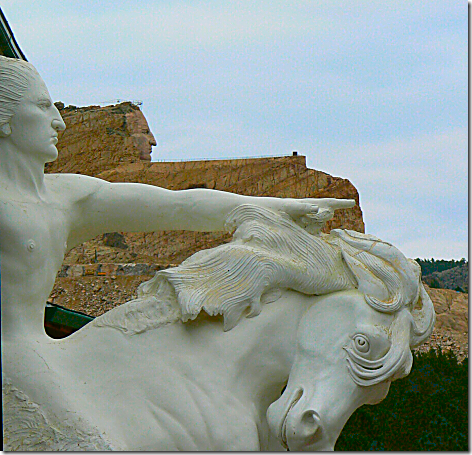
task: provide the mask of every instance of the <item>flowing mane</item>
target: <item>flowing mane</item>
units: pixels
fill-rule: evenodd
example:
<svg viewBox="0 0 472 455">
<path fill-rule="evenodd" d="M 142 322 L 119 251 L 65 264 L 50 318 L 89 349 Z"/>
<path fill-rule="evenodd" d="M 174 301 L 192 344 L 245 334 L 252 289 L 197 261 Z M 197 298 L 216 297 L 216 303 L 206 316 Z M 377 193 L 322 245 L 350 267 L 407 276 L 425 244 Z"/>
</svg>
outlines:
<svg viewBox="0 0 472 455">
<path fill-rule="evenodd" d="M 257 316 L 265 305 L 278 299 L 283 290 L 289 289 L 309 295 L 322 295 L 343 290 L 358 289 L 364 293 L 366 302 L 378 311 L 396 313 L 407 307 L 411 311 L 419 299 L 421 286 L 419 267 L 416 263 L 405 258 L 395 247 L 373 236 L 346 230 L 335 229 L 329 234 L 311 235 L 282 213 L 251 205 L 242 205 L 231 211 L 226 224 L 228 231 L 234 231 L 231 243 L 196 253 L 177 267 L 159 271 L 152 279 L 139 285 L 138 298 L 114 309 L 93 321 L 93 325 L 112 327 L 131 335 L 178 321 L 184 322 L 196 318 L 202 310 L 211 315 L 223 314 L 225 332 L 236 326 L 243 315 L 250 317 Z M 385 359 L 383 371 L 379 366 L 362 365 L 351 356 L 353 372 L 368 368 L 377 370 L 381 378 L 386 369 L 391 372 L 392 358 Z M 417 330 L 417 335 L 422 338 L 426 329 Z M 424 293 L 423 300 L 429 297 Z"/>
</svg>

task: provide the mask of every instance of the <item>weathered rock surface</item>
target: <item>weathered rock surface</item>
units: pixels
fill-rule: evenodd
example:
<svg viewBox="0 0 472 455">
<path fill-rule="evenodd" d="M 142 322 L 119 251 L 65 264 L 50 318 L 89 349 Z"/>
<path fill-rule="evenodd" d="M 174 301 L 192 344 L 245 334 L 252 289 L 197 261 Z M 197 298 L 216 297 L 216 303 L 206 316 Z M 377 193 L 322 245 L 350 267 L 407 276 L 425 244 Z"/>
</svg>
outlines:
<svg viewBox="0 0 472 455">
<path fill-rule="evenodd" d="M 337 211 L 334 219 L 328 224 L 327 229 L 342 227 L 364 232 L 364 227 L 357 189 L 347 180 L 307 168 L 304 156 L 296 156 L 254 159 L 149 163 L 151 146 L 155 144 L 155 140 L 139 107 L 129 102 L 113 106 L 65 107 L 60 103 L 56 103 L 68 128 L 60 135 L 58 146 L 59 158 L 48 166 L 47 172 L 59 172 L 78 173 L 97 177 L 114 182 L 134 182 L 145 183 L 175 190 L 193 188 L 210 188 L 248 195 L 302 198 L 307 197 L 321 197 L 354 198 L 358 204 L 354 209 Z M 66 264 L 86 264 L 95 262 L 118 263 L 135 262 L 163 264 L 179 263 L 198 250 L 213 247 L 229 240 L 229 235 L 221 233 L 172 232 L 153 233 L 113 233 L 98 237 L 71 251 L 64 260 Z"/>
<path fill-rule="evenodd" d="M 442 349 L 452 349 L 458 356 L 461 359 L 468 355 L 468 294 L 446 289 L 434 289 L 424 285 L 434 305 L 437 317 L 435 327 L 431 339 L 419 349 L 423 351 L 434 347 Z"/>
<path fill-rule="evenodd" d="M 126 163 L 132 163 L 142 160 L 150 161 L 151 157 L 152 145 L 156 145 L 155 139 L 150 131 L 146 120 L 139 107 L 129 102 L 103 107 L 97 106 L 79 107 L 71 106 L 65 107 L 61 102 L 56 104 L 67 126 L 66 130 L 60 133 L 58 146 L 59 156 L 55 162 L 46 164 L 46 173 L 77 173 L 86 175 L 95 176 L 99 173 Z"/>
<path fill-rule="evenodd" d="M 356 189 L 348 180 L 331 176 L 325 173 L 307 168 L 304 156 L 291 156 L 287 157 L 232 160 L 146 163 L 139 162 L 108 170 L 96 176 L 112 182 L 137 182 L 155 185 L 175 190 L 204 187 L 247 195 L 289 197 L 297 198 L 310 197 L 323 197 L 354 198 L 359 204 L 359 197 Z M 69 253 L 65 260 L 66 264 L 75 263 L 88 263 L 94 260 L 101 262 L 154 262 L 162 265 L 181 262 L 195 252 L 229 241 L 231 235 L 222 233 L 204 233 L 177 231 L 165 231 L 153 233 L 122 233 L 125 244 L 129 247 L 125 251 L 121 248 L 106 246 L 101 236 Z M 326 231 L 333 228 L 342 227 L 364 232 L 361 210 L 358 205 L 353 209 L 337 211 L 334 219 L 328 223 Z"/>
<path fill-rule="evenodd" d="M 75 276 L 65 277 L 58 277 L 48 300 L 48 302 L 60 305 L 66 308 L 84 313 L 91 316 L 96 317 L 118 306 L 137 297 L 136 290 L 140 283 L 150 279 L 151 275 L 120 275 L 98 276 L 90 275 L 86 276 L 80 275 L 80 277 Z"/>
</svg>

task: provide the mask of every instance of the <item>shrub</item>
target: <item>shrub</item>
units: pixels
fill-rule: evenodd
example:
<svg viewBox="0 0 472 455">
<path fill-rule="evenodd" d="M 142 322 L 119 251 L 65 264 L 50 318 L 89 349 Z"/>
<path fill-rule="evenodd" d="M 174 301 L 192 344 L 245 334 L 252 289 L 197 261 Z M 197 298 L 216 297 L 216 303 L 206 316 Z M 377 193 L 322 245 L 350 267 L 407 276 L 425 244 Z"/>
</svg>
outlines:
<svg viewBox="0 0 472 455">
<path fill-rule="evenodd" d="M 379 404 L 372 406 L 364 405 L 354 413 L 346 424 L 335 446 L 335 450 L 363 451 L 374 450 L 403 451 L 468 451 L 468 358 L 460 363 L 452 352 L 443 353 L 433 350 L 423 353 L 414 355 L 414 366 L 409 376 L 404 379 L 393 382 L 387 398 Z"/>
</svg>

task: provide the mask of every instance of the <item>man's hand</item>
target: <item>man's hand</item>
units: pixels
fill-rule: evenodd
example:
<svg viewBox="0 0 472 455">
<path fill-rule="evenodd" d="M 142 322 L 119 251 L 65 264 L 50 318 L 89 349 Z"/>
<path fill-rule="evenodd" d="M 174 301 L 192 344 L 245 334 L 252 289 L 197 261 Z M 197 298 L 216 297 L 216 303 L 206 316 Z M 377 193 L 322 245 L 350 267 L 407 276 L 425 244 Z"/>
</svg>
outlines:
<svg viewBox="0 0 472 455">
<path fill-rule="evenodd" d="M 350 208 L 355 206 L 355 200 L 349 199 L 323 198 L 325 199 L 306 198 L 308 199 L 287 199 L 283 200 L 280 210 L 288 214 L 298 225 L 315 235 L 319 233 L 327 221 L 333 218 L 335 210 Z"/>
<path fill-rule="evenodd" d="M 303 216 L 309 216 L 317 214 L 322 209 L 331 211 L 334 213 L 335 210 L 349 208 L 355 206 L 355 200 L 351 199 L 344 199 L 328 198 L 318 199 L 314 198 L 298 199 L 286 198 L 288 199 L 282 199 L 282 205 L 279 209 L 289 215 L 294 219 L 297 219 Z"/>
</svg>

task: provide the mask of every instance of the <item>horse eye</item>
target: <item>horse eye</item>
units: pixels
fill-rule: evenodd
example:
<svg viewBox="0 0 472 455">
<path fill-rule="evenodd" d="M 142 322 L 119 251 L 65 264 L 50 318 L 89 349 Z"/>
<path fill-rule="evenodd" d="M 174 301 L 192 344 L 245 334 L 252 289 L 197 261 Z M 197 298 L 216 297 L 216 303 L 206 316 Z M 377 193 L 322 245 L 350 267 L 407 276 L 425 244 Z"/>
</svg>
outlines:
<svg viewBox="0 0 472 455">
<path fill-rule="evenodd" d="M 354 342 L 356 350 L 357 350 L 362 353 L 368 353 L 370 349 L 370 345 L 367 337 L 359 334 L 354 337 Z"/>
</svg>

